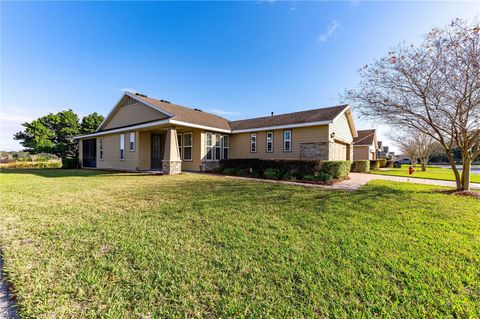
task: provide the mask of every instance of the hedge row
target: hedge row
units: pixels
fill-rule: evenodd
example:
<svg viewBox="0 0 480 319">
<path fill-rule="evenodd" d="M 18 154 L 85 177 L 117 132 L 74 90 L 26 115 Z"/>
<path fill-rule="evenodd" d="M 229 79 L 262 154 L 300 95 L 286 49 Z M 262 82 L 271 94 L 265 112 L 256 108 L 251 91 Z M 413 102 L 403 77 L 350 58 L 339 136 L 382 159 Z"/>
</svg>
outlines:
<svg viewBox="0 0 480 319">
<path fill-rule="evenodd" d="M 368 173 L 370 170 L 370 164 L 369 160 L 356 160 L 354 161 L 353 161 L 351 169 L 352 172 L 364 173 Z"/>
<path fill-rule="evenodd" d="M 350 170 L 351 161 L 327 161 L 305 160 L 272 160 L 250 159 L 229 159 L 220 161 L 220 167 L 214 170 L 214 172 L 230 175 L 245 176 L 272 179 L 282 179 L 289 180 L 293 179 L 304 180 L 314 180 L 329 181 L 333 179 L 338 179 L 347 177 Z"/>
<path fill-rule="evenodd" d="M 34 162 L 20 161 L 16 161 L 18 162 L 13 162 L 0 164 L 0 168 L 14 169 L 33 168 L 61 168 L 62 166 L 62 162 L 60 161 L 44 161 Z"/>
</svg>

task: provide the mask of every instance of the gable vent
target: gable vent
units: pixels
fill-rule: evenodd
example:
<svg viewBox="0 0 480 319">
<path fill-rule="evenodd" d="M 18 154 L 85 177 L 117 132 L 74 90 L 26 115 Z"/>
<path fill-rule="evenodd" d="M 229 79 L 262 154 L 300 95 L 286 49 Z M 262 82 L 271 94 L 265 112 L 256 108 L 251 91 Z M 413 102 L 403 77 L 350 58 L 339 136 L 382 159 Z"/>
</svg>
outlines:
<svg viewBox="0 0 480 319">
<path fill-rule="evenodd" d="M 138 103 L 136 102 L 138 101 L 132 98 L 130 96 L 125 103 L 124 106 L 128 106 L 134 104 Z"/>
</svg>

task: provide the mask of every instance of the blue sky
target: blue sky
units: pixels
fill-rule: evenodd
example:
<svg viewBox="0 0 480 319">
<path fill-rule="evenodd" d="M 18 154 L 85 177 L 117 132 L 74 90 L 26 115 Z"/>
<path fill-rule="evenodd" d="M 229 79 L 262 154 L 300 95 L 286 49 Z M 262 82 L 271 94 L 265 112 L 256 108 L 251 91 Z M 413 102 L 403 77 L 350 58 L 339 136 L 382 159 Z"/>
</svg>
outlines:
<svg viewBox="0 0 480 319">
<path fill-rule="evenodd" d="M 1 72 L 0 149 L 15 150 L 21 148 L 11 135 L 21 129 L 20 123 L 48 113 L 70 108 L 82 116 L 95 111 L 106 115 L 125 89 L 135 90 L 151 96 L 216 113 L 231 119 L 237 119 L 282 113 L 338 104 L 340 92 L 355 87 L 358 81 L 357 69 L 387 53 L 389 48 L 401 42 L 418 43 L 432 27 L 445 25 L 455 17 L 471 19 L 480 14 L 480 4 L 476 2 L 372 2 L 355 1 L 336 2 L 259 1 L 255 2 L 141 2 L 42 2 L 1 2 Z M 377 127 L 383 140 L 388 129 L 358 118 L 358 128 Z"/>
</svg>

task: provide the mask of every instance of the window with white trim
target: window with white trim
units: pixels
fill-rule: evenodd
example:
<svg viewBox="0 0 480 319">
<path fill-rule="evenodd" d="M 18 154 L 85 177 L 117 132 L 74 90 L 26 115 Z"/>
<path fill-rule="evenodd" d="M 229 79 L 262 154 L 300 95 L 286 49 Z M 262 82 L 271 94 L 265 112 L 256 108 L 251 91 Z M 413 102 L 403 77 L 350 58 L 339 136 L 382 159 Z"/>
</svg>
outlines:
<svg viewBox="0 0 480 319">
<path fill-rule="evenodd" d="M 257 135 L 256 133 L 252 133 L 250 137 L 250 152 L 257 152 Z"/>
<path fill-rule="evenodd" d="M 284 138 L 283 144 L 284 146 L 283 148 L 285 153 L 286 152 L 291 152 L 292 148 L 292 134 L 290 130 L 287 130 L 283 132 Z"/>
<path fill-rule="evenodd" d="M 129 142 L 130 151 L 135 151 L 136 146 L 135 137 L 135 132 L 130 132 L 129 136 L 129 140 L 130 144 Z"/>
<path fill-rule="evenodd" d="M 192 161 L 192 155 L 193 143 L 192 132 L 188 132 L 183 134 L 183 157 L 182 159 L 186 161 Z"/>
<path fill-rule="evenodd" d="M 266 152 L 273 152 L 273 132 L 267 132 L 266 135 Z"/>
<path fill-rule="evenodd" d="M 123 134 L 120 134 L 120 159 L 123 160 L 124 160 L 124 157 L 125 153 L 124 155 L 125 145 L 125 134 L 121 133 Z"/>
<path fill-rule="evenodd" d="M 102 160 L 104 159 L 103 142 L 103 138 L 99 138 L 99 159 Z"/>
<path fill-rule="evenodd" d="M 228 159 L 229 157 L 229 135 L 224 135 L 223 138 L 223 159 Z"/>
<path fill-rule="evenodd" d="M 183 159 L 182 146 L 182 134 L 180 133 L 177 134 L 177 138 L 178 150 L 180 159 Z"/>
<path fill-rule="evenodd" d="M 222 139 L 222 135 L 220 134 L 215 134 L 215 144 L 214 159 L 215 161 L 219 161 L 221 158 L 221 149 L 222 143 L 221 145 Z"/>
<path fill-rule="evenodd" d="M 206 143 L 205 141 L 206 147 L 206 160 L 211 161 L 213 160 L 213 134 L 209 132 L 207 132 L 205 133 L 205 137 Z"/>
</svg>

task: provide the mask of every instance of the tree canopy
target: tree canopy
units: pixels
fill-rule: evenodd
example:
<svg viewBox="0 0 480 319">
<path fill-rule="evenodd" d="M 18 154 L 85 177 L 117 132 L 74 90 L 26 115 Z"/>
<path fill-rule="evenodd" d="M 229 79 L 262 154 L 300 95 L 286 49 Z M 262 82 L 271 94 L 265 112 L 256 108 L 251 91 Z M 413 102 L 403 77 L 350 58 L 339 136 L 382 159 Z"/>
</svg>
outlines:
<svg viewBox="0 0 480 319">
<path fill-rule="evenodd" d="M 25 127 L 24 130 L 15 134 L 13 139 L 19 140 L 21 145 L 25 147 L 25 151 L 35 154 L 38 153 L 49 153 L 54 154 L 61 158 L 73 158 L 78 156 L 78 144 L 72 137 L 82 134 L 92 133 L 103 120 L 103 116 L 95 112 L 86 116 L 79 123 L 79 116 L 70 109 L 69 110 L 61 111 L 55 114 L 50 113 L 30 122 L 26 122 L 21 125 Z"/>
<path fill-rule="evenodd" d="M 480 28 L 477 23 L 470 24 L 465 21 L 456 19 L 444 29 L 434 29 L 426 35 L 422 45 L 400 45 L 392 50 L 383 58 L 363 67 L 360 71 L 361 80 L 358 89 L 347 91 L 346 98 L 361 110 L 361 114 L 368 118 L 379 120 L 403 130 L 418 131 L 431 137 L 441 145 L 451 165 L 455 175 L 458 190 L 469 190 L 471 162 L 480 154 Z M 459 149 L 462 156 L 463 169 L 461 174 L 456 168 L 453 153 L 453 149 Z"/>
</svg>

